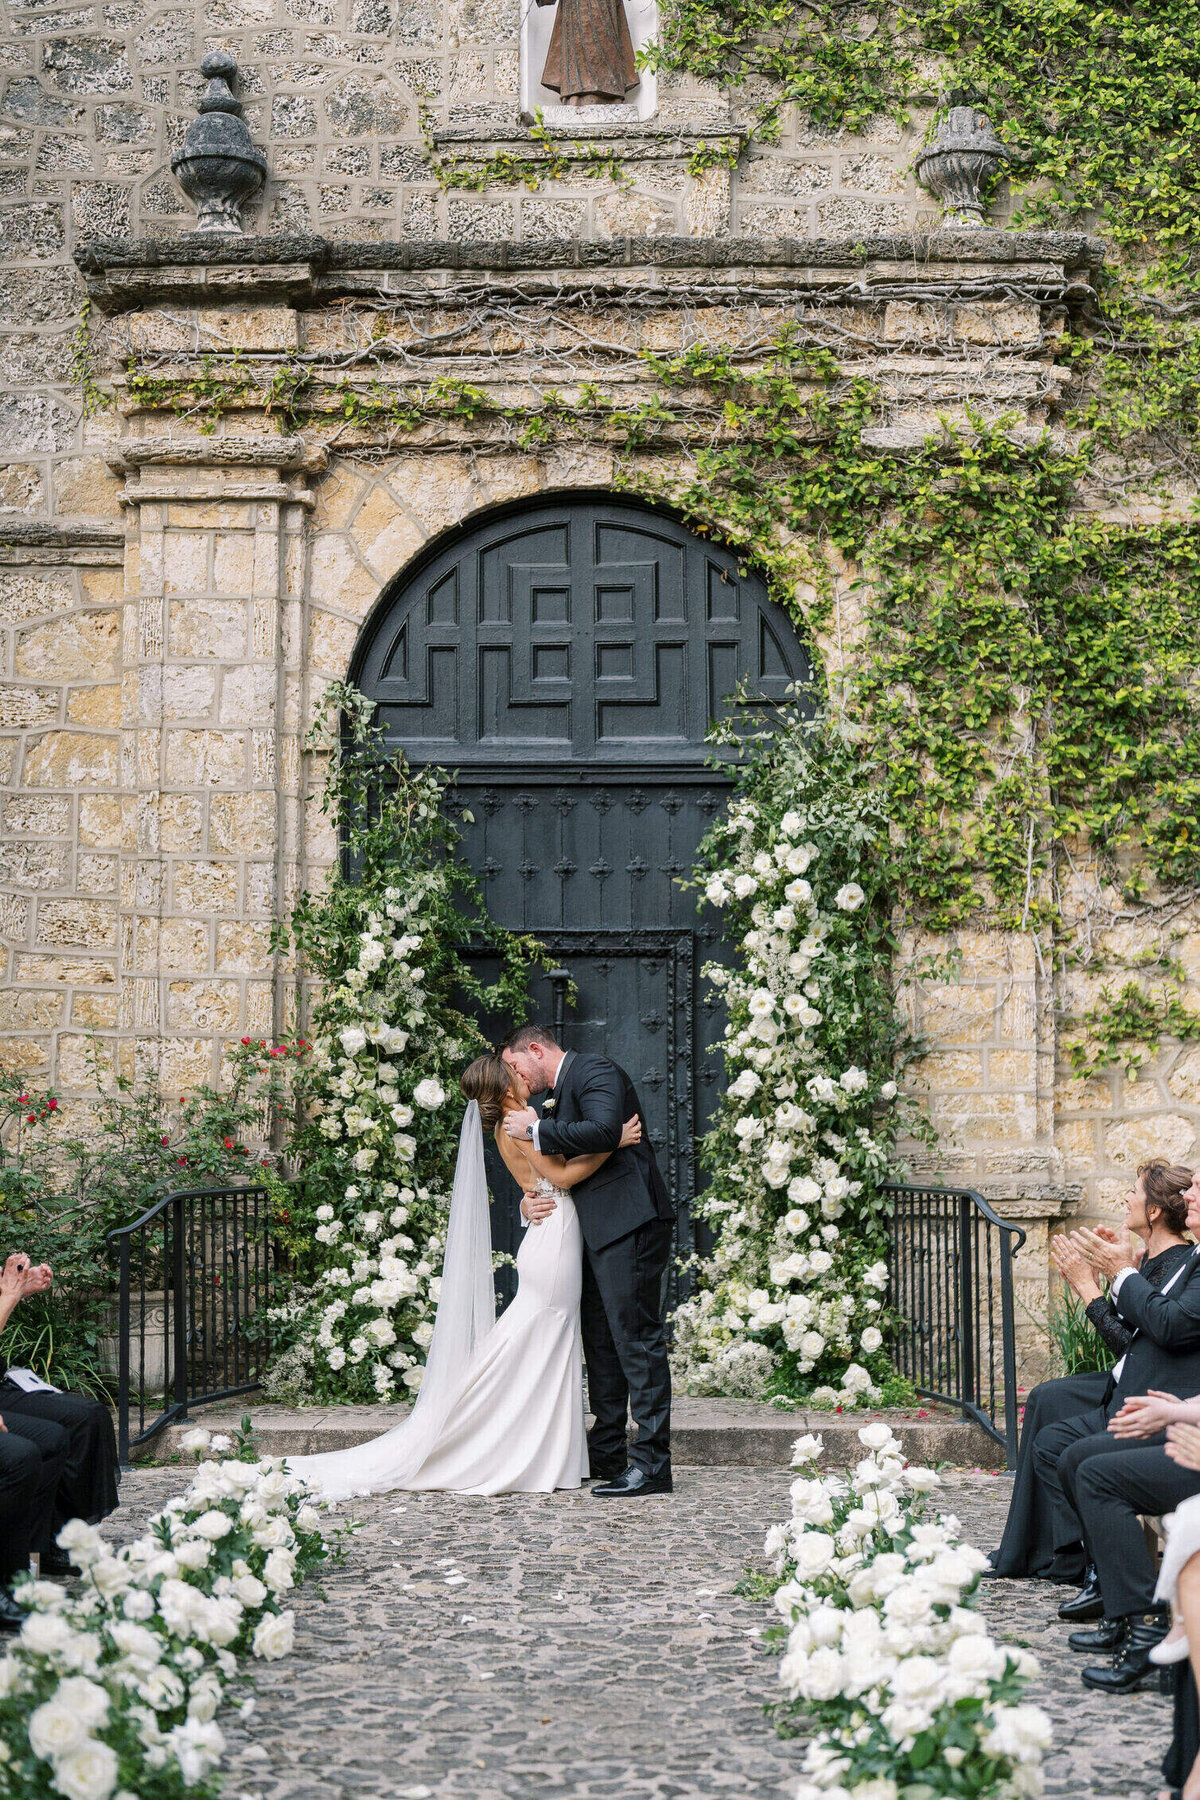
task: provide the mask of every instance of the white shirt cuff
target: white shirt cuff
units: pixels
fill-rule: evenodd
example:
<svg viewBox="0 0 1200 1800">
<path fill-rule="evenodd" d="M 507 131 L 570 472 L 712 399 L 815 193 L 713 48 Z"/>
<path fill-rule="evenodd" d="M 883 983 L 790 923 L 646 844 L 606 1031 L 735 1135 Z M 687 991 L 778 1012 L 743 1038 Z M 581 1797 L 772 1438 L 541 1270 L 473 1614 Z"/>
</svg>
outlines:
<svg viewBox="0 0 1200 1800">
<path fill-rule="evenodd" d="M 532 1141 L 535 1151 L 540 1155 L 540 1143 L 539 1139 L 540 1121 L 535 1121 L 532 1130 Z"/>
<path fill-rule="evenodd" d="M 1121 1287 L 1127 1275 L 1134 1272 L 1131 1268 L 1127 1267 L 1119 1271 L 1112 1282 L 1110 1290 L 1110 1298 L 1115 1300 L 1119 1295 Z"/>
</svg>

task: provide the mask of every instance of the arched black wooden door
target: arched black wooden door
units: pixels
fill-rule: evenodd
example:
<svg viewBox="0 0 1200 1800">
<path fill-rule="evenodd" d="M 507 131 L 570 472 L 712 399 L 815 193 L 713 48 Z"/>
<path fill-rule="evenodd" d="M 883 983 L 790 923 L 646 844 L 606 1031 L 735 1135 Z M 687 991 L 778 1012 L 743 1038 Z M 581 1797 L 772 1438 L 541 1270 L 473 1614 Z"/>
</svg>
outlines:
<svg viewBox="0 0 1200 1800">
<path fill-rule="evenodd" d="M 447 539 L 388 586 L 365 631 L 352 678 L 376 703 L 385 734 L 415 761 L 456 770 L 456 796 L 475 816 L 463 845 L 498 923 L 537 933 L 578 985 L 578 1006 L 566 1015 L 563 1040 L 573 1048 L 604 1051 L 627 1069 L 641 1093 L 656 1150 L 679 1206 L 679 1250 L 693 1249 L 690 1207 L 697 1183 L 694 1143 L 713 1107 L 722 1069 L 710 1050 L 721 1030 L 718 1010 L 701 996 L 700 966 L 720 950 L 715 920 L 697 915 L 694 894 L 677 886 L 730 785 L 707 765 L 706 732 L 743 676 L 766 702 L 779 702 L 810 670 L 793 628 L 756 575 L 741 573 L 730 551 L 700 538 L 665 512 L 609 496 L 568 496 L 495 513 Z M 493 1212 L 498 1248 L 514 1244 L 515 1206 Z M 536 985 L 540 1018 L 554 1019 L 556 992 L 544 979 Z"/>
</svg>

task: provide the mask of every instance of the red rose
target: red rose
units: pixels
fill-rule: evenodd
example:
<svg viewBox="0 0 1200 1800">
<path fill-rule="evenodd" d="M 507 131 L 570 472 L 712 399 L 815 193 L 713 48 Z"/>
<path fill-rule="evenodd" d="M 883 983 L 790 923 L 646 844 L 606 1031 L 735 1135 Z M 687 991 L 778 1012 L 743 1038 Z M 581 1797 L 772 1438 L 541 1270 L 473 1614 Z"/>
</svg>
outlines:
<svg viewBox="0 0 1200 1800">
<path fill-rule="evenodd" d="M 233 1149 L 233 1140 L 227 1136 L 223 1141 L 224 1147 L 228 1150 Z"/>
<path fill-rule="evenodd" d="M 48 1110 L 52 1112 L 58 1110 L 58 1100 L 55 1098 L 49 1098 L 47 1102 Z"/>
<path fill-rule="evenodd" d="M 243 1037 L 240 1041 L 243 1046 L 249 1046 L 252 1040 L 248 1037 Z"/>
<path fill-rule="evenodd" d="M 165 1135 L 160 1138 L 160 1144 L 165 1147 L 169 1145 L 170 1140 L 168 1136 Z"/>
<path fill-rule="evenodd" d="M 32 1123 L 37 1122 L 36 1115 L 31 1112 L 27 1117 L 27 1121 L 25 1122 Z"/>
</svg>

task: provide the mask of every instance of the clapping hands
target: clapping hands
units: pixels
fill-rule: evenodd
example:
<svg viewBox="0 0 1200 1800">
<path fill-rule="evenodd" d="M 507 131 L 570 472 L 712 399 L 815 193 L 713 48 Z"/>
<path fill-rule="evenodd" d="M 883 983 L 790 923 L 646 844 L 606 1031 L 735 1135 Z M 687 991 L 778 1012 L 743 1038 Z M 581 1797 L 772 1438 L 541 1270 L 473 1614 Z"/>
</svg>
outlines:
<svg viewBox="0 0 1200 1800">
<path fill-rule="evenodd" d="M 8 1257 L 0 1274 L 0 1296 L 16 1302 L 32 1295 L 48 1290 L 52 1284 L 53 1276 L 51 1268 L 47 1264 L 32 1265 L 28 1256 L 23 1253 L 12 1253 Z"/>
</svg>

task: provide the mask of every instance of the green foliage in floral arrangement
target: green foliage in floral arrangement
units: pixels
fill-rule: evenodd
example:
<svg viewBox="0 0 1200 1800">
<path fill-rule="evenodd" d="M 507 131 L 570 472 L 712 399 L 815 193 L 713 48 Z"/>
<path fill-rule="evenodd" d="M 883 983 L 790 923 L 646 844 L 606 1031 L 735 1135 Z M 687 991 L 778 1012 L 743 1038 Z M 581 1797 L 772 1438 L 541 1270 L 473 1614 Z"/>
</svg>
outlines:
<svg viewBox="0 0 1200 1800">
<path fill-rule="evenodd" d="M 109 1074 L 96 1053 L 91 1060 L 97 1095 L 83 1108 L 66 1108 L 53 1093 L 27 1089 L 18 1075 L 0 1074 L 0 1257 L 18 1249 L 51 1266 L 55 1279 L 47 1293 L 24 1300 L 9 1320 L 0 1349 L 0 1358 L 76 1391 L 100 1393 L 108 1385 L 101 1342 L 113 1334 L 114 1269 L 105 1238 L 111 1229 L 131 1223 L 155 1198 L 173 1188 L 227 1184 L 256 1179 L 283 1098 L 292 1046 L 248 1040 L 227 1052 L 223 1085 L 202 1084 L 179 1098 L 165 1093 L 152 1075 L 136 1083 Z"/>
<path fill-rule="evenodd" d="M 716 1240 L 699 1265 L 699 1291 L 675 1313 L 676 1358 L 681 1377 L 691 1391 L 759 1398 L 782 1394 L 829 1407 L 876 1403 L 891 1368 L 885 1351 L 886 1203 L 879 1186 L 889 1176 L 899 1125 L 912 1122 L 897 1094 L 896 1066 L 906 1047 L 891 988 L 891 869 L 886 808 L 875 772 L 835 729 L 788 712 L 766 733 L 732 722 L 714 732 L 714 743 L 741 749 L 733 801 L 701 845 L 696 876 L 703 904 L 720 909 L 736 966 L 711 965 L 705 973 L 727 1008 L 724 1096 L 701 1153 L 712 1182 L 696 1208 Z"/>
<path fill-rule="evenodd" d="M 457 1081 L 466 1063 L 489 1047 L 468 1008 L 519 1022 L 528 1014 L 527 972 L 542 960 L 536 941 L 501 931 L 486 916 L 479 888 L 457 854 L 458 830 L 443 804 L 447 777 L 387 755 L 372 721 L 373 704 L 349 687 L 332 688 L 308 749 L 330 758 L 322 804 L 342 829 L 344 860 L 321 892 L 302 895 L 277 942 L 297 954 L 305 976 L 318 979 L 311 1015 L 312 1050 L 299 1067 L 295 1093 L 297 1121 L 287 1152 L 298 1178 L 284 1224 L 294 1260 L 297 1290 L 275 1313 L 275 1328 L 284 1349 L 269 1378 L 269 1392 L 300 1398 L 364 1401 L 418 1389 L 438 1296 L 440 1263 L 462 1115 Z M 472 938 L 485 938 L 500 963 L 496 980 L 484 987 L 463 956 Z"/>
</svg>

